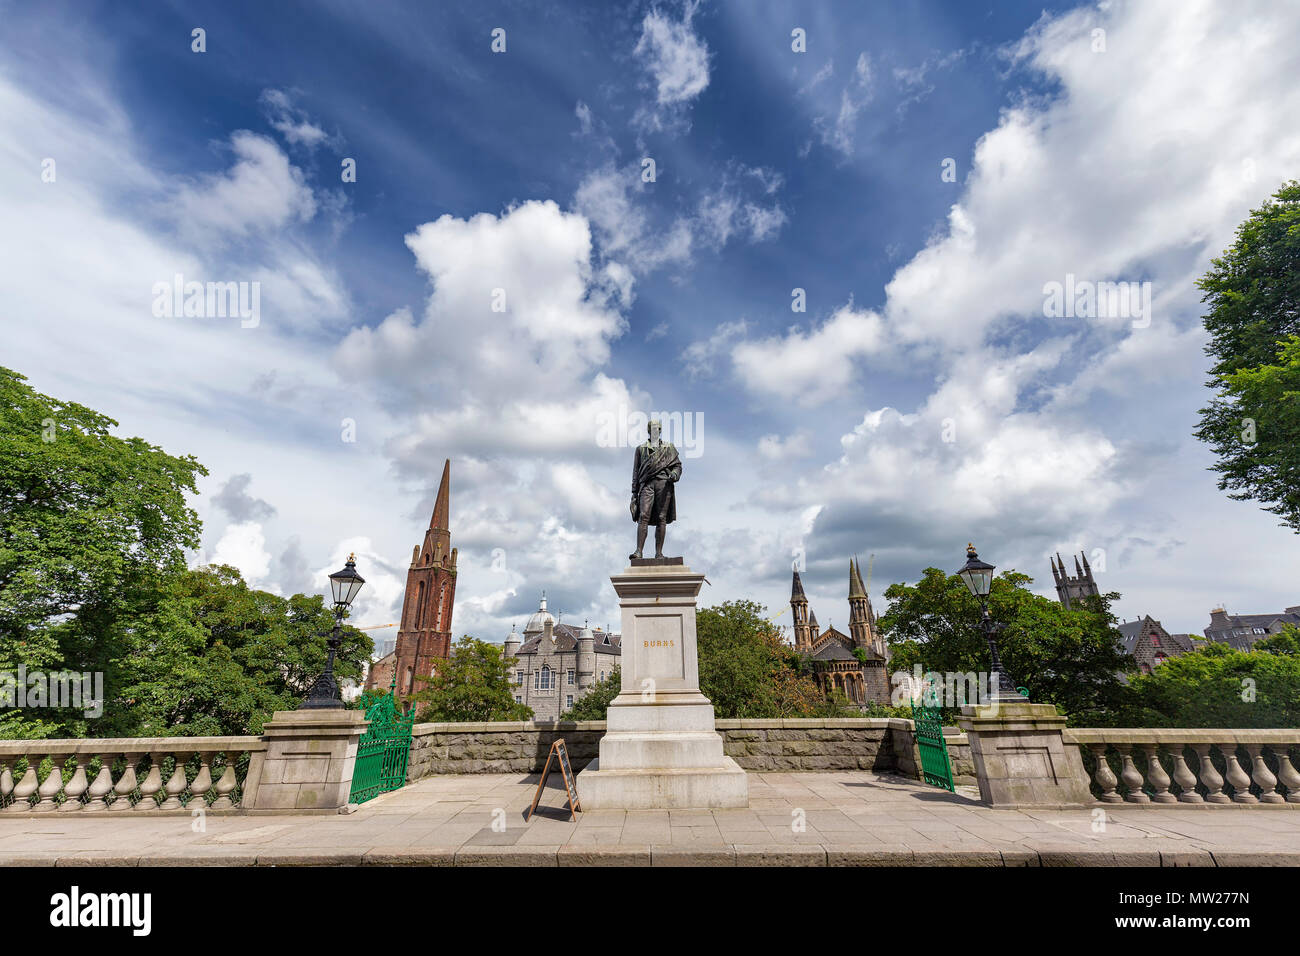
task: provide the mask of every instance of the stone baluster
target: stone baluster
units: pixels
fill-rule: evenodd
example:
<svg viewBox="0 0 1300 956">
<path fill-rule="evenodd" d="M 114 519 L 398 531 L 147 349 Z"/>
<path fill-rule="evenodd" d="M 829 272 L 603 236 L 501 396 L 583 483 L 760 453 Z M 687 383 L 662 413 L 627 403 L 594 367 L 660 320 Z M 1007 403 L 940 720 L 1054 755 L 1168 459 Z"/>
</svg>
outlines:
<svg viewBox="0 0 1300 956">
<path fill-rule="evenodd" d="M 1147 779 L 1154 791 L 1151 797 L 1152 802 L 1164 804 L 1177 802 L 1177 797 L 1168 790 L 1172 779 L 1164 769 L 1160 759 L 1160 747 L 1156 744 L 1150 744 L 1146 749 L 1148 756 L 1148 764 Z"/>
<path fill-rule="evenodd" d="M 1212 745 L 1207 743 L 1195 743 L 1191 745 L 1198 758 L 1198 775 L 1200 782 L 1207 790 L 1205 801 L 1212 804 L 1225 804 L 1231 802 L 1231 798 L 1223 791 L 1224 779 L 1212 762 L 1211 749 Z"/>
<path fill-rule="evenodd" d="M 1122 764 L 1120 779 L 1129 790 L 1124 799 L 1128 802 L 1148 804 L 1151 800 L 1143 791 L 1143 777 L 1134 764 L 1131 755 L 1132 745 L 1126 743 L 1114 745 L 1121 756 Z"/>
<path fill-rule="evenodd" d="M 122 775 L 112 789 L 117 798 L 108 806 L 110 811 L 125 811 L 131 809 L 130 797 L 137 787 L 135 768 L 137 756 L 127 752 L 122 755 L 125 762 L 125 767 Z"/>
<path fill-rule="evenodd" d="M 1226 778 L 1228 784 L 1232 786 L 1235 792 L 1232 797 L 1233 802 L 1244 804 L 1255 804 L 1260 801 L 1250 791 L 1251 780 L 1243 770 L 1236 756 L 1237 744 L 1232 742 L 1220 744 L 1220 749 L 1224 756 L 1227 770 Z"/>
<path fill-rule="evenodd" d="M 1106 756 L 1108 745 L 1104 743 L 1095 743 L 1087 745 L 1096 759 L 1097 767 L 1094 778 L 1102 792 L 1099 798 L 1100 802 L 1113 803 L 1123 802 L 1123 797 L 1116 791 L 1117 779 L 1109 766 Z"/>
<path fill-rule="evenodd" d="M 1261 788 L 1261 794 L 1258 799 L 1263 803 L 1274 804 L 1286 802 L 1284 796 L 1276 791 L 1278 780 L 1267 766 L 1263 753 L 1263 744 L 1245 744 L 1245 748 L 1248 753 L 1252 768 L 1251 776 L 1255 784 Z"/>
<path fill-rule="evenodd" d="M 199 752 L 198 757 L 200 764 L 198 773 L 190 785 L 191 797 L 187 805 L 187 809 L 207 809 L 206 793 L 212 788 L 212 779 L 210 769 L 210 763 L 214 755 L 210 752 Z"/>
<path fill-rule="evenodd" d="M 224 755 L 226 759 L 224 770 L 215 785 L 216 798 L 211 805 L 212 810 L 233 808 L 234 804 L 230 796 L 237 785 L 237 780 L 235 767 L 240 754 L 227 751 Z"/>
<path fill-rule="evenodd" d="M 1177 797 L 1178 802 L 1201 804 L 1205 800 L 1196 789 L 1197 779 L 1186 764 L 1184 752 L 1185 748 L 1183 744 L 1174 744 L 1170 749 L 1174 765 L 1173 780 L 1182 790 Z"/>
<path fill-rule="evenodd" d="M 174 769 L 165 786 L 167 796 L 160 808 L 166 810 L 182 809 L 180 797 L 187 787 L 187 780 L 185 770 L 185 763 L 188 753 L 183 751 L 173 753 L 174 763 Z"/>
<path fill-rule="evenodd" d="M 150 768 L 146 777 L 139 785 L 141 797 L 134 807 L 135 811 L 147 811 L 159 809 L 154 796 L 164 786 L 161 775 L 162 763 L 167 754 L 160 752 L 152 752 L 150 756 Z"/>
<path fill-rule="evenodd" d="M 23 776 L 13 788 L 13 802 L 5 808 L 5 812 L 25 812 L 30 808 L 29 801 L 30 796 L 37 791 L 39 784 L 37 769 L 41 759 L 40 755 L 34 754 L 27 754 L 28 765 Z"/>
<path fill-rule="evenodd" d="M 14 787 L 12 775 L 12 767 L 16 762 L 14 757 L 0 755 L 0 810 L 6 806 Z"/>
<path fill-rule="evenodd" d="M 59 806 L 60 812 L 74 812 L 79 811 L 84 808 L 80 797 L 87 791 L 89 784 L 86 773 L 86 769 L 89 759 L 85 754 L 74 754 L 71 759 L 75 767 L 74 773 L 64 788 L 65 801 Z"/>
<path fill-rule="evenodd" d="M 100 769 L 87 791 L 88 800 L 85 806 L 89 809 L 101 809 L 110 808 L 110 795 L 113 791 L 112 766 L 116 755 L 109 753 L 102 753 L 97 755 L 100 762 Z"/>
<path fill-rule="evenodd" d="M 34 812 L 49 812 L 57 809 L 57 796 L 63 788 L 63 780 L 62 769 L 68 758 L 68 754 L 51 753 L 49 757 L 51 764 L 50 772 L 37 790 L 39 802 L 32 808 Z"/>
<path fill-rule="evenodd" d="M 1273 752 L 1277 758 L 1279 767 L 1278 779 L 1286 791 L 1285 801 L 1292 803 L 1300 803 L 1300 776 L 1290 758 L 1287 745 L 1272 747 Z"/>
</svg>

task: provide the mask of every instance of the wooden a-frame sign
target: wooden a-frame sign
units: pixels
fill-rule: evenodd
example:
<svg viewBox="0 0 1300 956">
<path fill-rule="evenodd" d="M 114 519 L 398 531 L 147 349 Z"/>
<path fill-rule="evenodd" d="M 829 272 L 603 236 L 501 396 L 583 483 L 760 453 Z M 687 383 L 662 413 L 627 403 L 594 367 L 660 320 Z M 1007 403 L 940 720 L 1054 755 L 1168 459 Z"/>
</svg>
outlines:
<svg viewBox="0 0 1300 956">
<path fill-rule="evenodd" d="M 525 819 L 529 820 L 537 808 L 551 770 L 552 758 L 556 758 L 564 781 L 572 820 L 576 820 L 576 812 L 581 810 L 576 787 L 576 777 L 573 772 L 565 744 L 564 739 L 557 739 L 552 744 L 533 800 Z"/>
</svg>

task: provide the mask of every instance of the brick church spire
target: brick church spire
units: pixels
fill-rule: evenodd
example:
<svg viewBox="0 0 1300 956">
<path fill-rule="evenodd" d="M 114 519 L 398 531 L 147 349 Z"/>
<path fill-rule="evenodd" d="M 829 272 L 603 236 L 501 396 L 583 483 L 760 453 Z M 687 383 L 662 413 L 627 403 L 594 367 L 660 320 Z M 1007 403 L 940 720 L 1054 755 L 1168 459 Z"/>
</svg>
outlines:
<svg viewBox="0 0 1300 956">
<path fill-rule="evenodd" d="M 793 615 L 794 639 L 795 650 L 804 651 L 809 651 L 816 636 L 815 631 L 815 615 L 810 620 L 809 611 L 809 604 L 803 588 L 799 572 L 795 568 L 793 575 L 791 601 L 791 607 Z"/>
<path fill-rule="evenodd" d="M 451 641 L 451 625 L 457 569 L 457 549 L 450 547 L 449 511 L 450 459 L 444 464 L 433 513 L 422 544 L 413 549 L 395 652 L 396 688 L 400 695 L 407 696 L 419 689 L 440 661 L 449 657 Z"/>
</svg>

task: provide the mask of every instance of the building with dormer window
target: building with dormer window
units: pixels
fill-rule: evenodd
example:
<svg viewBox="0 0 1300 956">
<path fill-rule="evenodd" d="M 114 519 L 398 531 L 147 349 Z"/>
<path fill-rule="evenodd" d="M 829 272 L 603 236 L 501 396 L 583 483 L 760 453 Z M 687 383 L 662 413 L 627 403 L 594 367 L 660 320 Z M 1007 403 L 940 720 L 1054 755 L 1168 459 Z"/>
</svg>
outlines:
<svg viewBox="0 0 1300 956">
<path fill-rule="evenodd" d="M 510 680 L 515 700 L 532 708 L 535 720 L 556 720 L 588 692 L 593 684 L 608 677 L 619 664 L 621 652 L 621 636 L 598 628 L 578 628 L 558 622 L 547 608 L 544 592 L 538 609 L 529 619 L 521 636 L 514 628 L 504 642 L 504 656 L 515 659 Z"/>
</svg>

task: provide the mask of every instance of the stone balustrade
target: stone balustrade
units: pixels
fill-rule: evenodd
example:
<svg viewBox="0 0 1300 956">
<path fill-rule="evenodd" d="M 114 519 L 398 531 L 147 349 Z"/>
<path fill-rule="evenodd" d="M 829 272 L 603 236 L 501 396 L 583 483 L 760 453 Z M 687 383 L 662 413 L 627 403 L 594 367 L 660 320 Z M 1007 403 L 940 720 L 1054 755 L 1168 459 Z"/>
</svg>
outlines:
<svg viewBox="0 0 1300 956">
<path fill-rule="evenodd" d="M 1161 804 L 1267 804 L 1300 803 L 1300 776 L 1292 759 L 1293 752 L 1300 753 L 1300 730 L 1210 729 L 1066 729 L 1063 734 L 1064 743 L 1078 745 L 1096 799 L 1104 803 Z"/>
<path fill-rule="evenodd" d="M 0 741 L 0 813 L 83 812 L 191 812 L 200 806 L 206 811 L 238 810 L 246 793 L 256 789 L 266 744 L 262 737 L 236 737 L 107 738 Z"/>
</svg>

